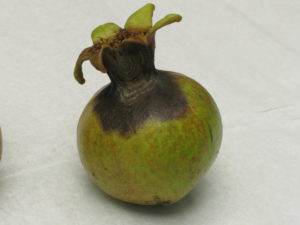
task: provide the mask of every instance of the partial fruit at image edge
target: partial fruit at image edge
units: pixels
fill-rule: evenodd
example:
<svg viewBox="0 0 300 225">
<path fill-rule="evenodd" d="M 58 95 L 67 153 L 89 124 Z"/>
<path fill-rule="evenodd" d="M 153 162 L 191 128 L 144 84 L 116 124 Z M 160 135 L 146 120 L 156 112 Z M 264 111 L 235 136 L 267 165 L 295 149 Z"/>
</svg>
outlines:
<svg viewBox="0 0 300 225">
<path fill-rule="evenodd" d="M 1 126 L 0 128 L 0 161 L 2 157 L 2 135 Z"/>
<path fill-rule="evenodd" d="M 204 87 L 192 79 L 182 74 L 156 69 L 154 63 L 155 37 L 156 31 L 162 27 L 181 20 L 181 16 L 177 14 L 169 14 L 152 26 L 153 4 L 147 4 L 129 17 L 123 29 L 112 23 L 107 23 L 96 28 L 92 33 L 93 45 L 83 50 L 79 56 L 75 66 L 74 73 L 75 79 L 82 85 L 85 81 L 82 70 L 82 63 L 89 60 L 96 69 L 109 75 L 111 82 L 95 94 L 84 109 L 78 124 L 77 139 L 79 152 L 82 163 L 91 179 L 107 194 L 122 201 L 143 205 L 169 205 L 181 199 L 190 192 L 214 161 L 218 153 L 222 137 L 222 126 L 220 114 L 216 104 L 211 96 Z"/>
</svg>

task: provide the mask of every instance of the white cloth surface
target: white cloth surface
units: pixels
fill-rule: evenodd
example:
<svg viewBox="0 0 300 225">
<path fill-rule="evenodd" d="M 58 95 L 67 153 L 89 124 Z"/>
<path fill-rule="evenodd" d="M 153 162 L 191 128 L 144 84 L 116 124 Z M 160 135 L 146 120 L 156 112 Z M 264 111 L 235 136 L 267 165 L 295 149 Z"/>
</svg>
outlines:
<svg viewBox="0 0 300 225">
<path fill-rule="evenodd" d="M 300 224 L 300 41 L 300 0 L 226 0 L 152 1 L 156 6 L 154 22 L 171 12 L 181 13 L 183 21 L 159 30 L 156 36 L 156 68 L 183 73 L 193 78 L 206 87 L 215 99 L 221 112 L 224 126 L 223 143 L 217 160 L 196 188 L 186 197 L 175 205 L 167 207 L 141 207 L 113 200 L 101 192 L 88 178 L 80 162 L 76 145 L 76 126 L 83 108 L 94 93 L 109 82 L 107 75 L 97 72 L 87 63 L 83 65 L 87 83 L 81 87 L 71 76 L 77 56 L 82 49 L 91 45 L 90 33 L 96 26 L 108 22 L 114 22 L 122 26 L 132 12 L 144 5 L 148 1 L 120 0 L 86 0 L 32 1 L 12 0 L 8 1 L 0 0 L 0 120 L 4 141 L 3 157 L 0 163 L 0 225 L 153 225 L 197 225 L 201 224 L 218 225 L 267 225 Z"/>
</svg>

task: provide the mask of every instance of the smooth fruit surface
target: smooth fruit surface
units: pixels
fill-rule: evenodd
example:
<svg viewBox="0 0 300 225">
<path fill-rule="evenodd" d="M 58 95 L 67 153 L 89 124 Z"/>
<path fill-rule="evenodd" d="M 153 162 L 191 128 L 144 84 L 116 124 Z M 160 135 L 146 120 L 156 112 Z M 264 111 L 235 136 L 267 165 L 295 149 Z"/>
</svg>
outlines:
<svg viewBox="0 0 300 225">
<path fill-rule="evenodd" d="M 82 163 L 93 181 L 105 192 L 115 198 L 128 202 L 146 205 L 165 205 L 174 203 L 189 193 L 213 162 L 218 152 L 221 143 L 222 127 L 219 111 L 214 101 L 207 91 L 199 84 L 186 76 L 175 73 L 169 72 L 170 76 L 178 85 L 188 102 L 187 112 L 179 118 L 161 122 L 149 119 L 134 134 L 127 136 L 122 135 L 117 131 L 105 131 L 98 116 L 94 111 L 95 96 L 90 101 L 83 112 L 78 125 L 78 146 Z"/>
<path fill-rule="evenodd" d="M 1 127 L 0 130 L 0 159 L 1 161 L 2 153 L 2 146 L 3 148 L 2 143 L 2 136 Z"/>
</svg>

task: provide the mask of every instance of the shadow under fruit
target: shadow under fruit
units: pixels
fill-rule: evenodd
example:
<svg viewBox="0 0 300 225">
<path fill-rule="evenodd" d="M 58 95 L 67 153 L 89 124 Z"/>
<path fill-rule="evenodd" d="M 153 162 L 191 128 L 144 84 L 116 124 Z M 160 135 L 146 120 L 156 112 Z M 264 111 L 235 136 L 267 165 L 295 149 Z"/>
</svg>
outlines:
<svg viewBox="0 0 300 225">
<path fill-rule="evenodd" d="M 107 74 L 112 82 L 95 94 L 86 107 L 83 112 L 78 125 L 78 146 L 81 160 L 91 179 L 105 192 L 115 198 L 128 202 L 144 205 L 166 205 L 174 203 L 184 197 L 198 182 L 201 177 L 212 164 L 218 152 L 221 143 L 222 127 L 219 111 L 214 101 L 207 91 L 199 84 L 193 80 L 181 74 L 156 69 L 154 63 L 155 34 L 158 29 L 168 24 L 180 21 L 182 17 L 176 14 L 169 14 L 152 27 L 153 4 L 147 4 L 128 18 L 124 29 L 112 23 L 105 24 L 98 27 L 92 32 L 93 45 L 83 50 L 78 59 L 75 67 L 74 74 L 77 81 L 83 85 L 82 63 L 88 59 L 96 69 Z"/>
</svg>

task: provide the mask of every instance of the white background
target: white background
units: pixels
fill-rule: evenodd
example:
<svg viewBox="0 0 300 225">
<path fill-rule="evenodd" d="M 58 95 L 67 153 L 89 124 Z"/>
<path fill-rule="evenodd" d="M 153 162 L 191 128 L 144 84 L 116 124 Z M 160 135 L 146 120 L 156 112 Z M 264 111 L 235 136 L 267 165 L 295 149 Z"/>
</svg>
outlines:
<svg viewBox="0 0 300 225">
<path fill-rule="evenodd" d="M 300 224 L 300 76 L 300 0 L 226 0 L 152 1 L 156 6 L 154 22 L 172 11 L 183 15 L 183 20 L 157 32 L 156 64 L 157 68 L 181 72 L 195 79 L 207 88 L 215 99 L 221 111 L 224 127 L 224 137 L 220 153 L 214 165 L 193 192 L 175 205 L 168 207 L 141 207 L 113 200 L 101 192 L 87 177 L 78 157 L 75 134 L 78 119 L 86 103 L 97 90 L 109 81 L 106 74 L 99 73 L 86 62 L 84 69 L 87 83 L 82 87 L 71 76 L 75 60 L 82 49 L 91 45 L 90 32 L 98 25 L 112 21 L 122 26 L 130 14 L 147 2 L 131 0 L 122 1 L 79 0 L 29 0 L 0 0 L 0 121 L 4 136 L 4 152 L 0 167 L 0 225 L 7 225 L 161 225 L 203 224 L 216 225 L 271 225 Z"/>
</svg>

